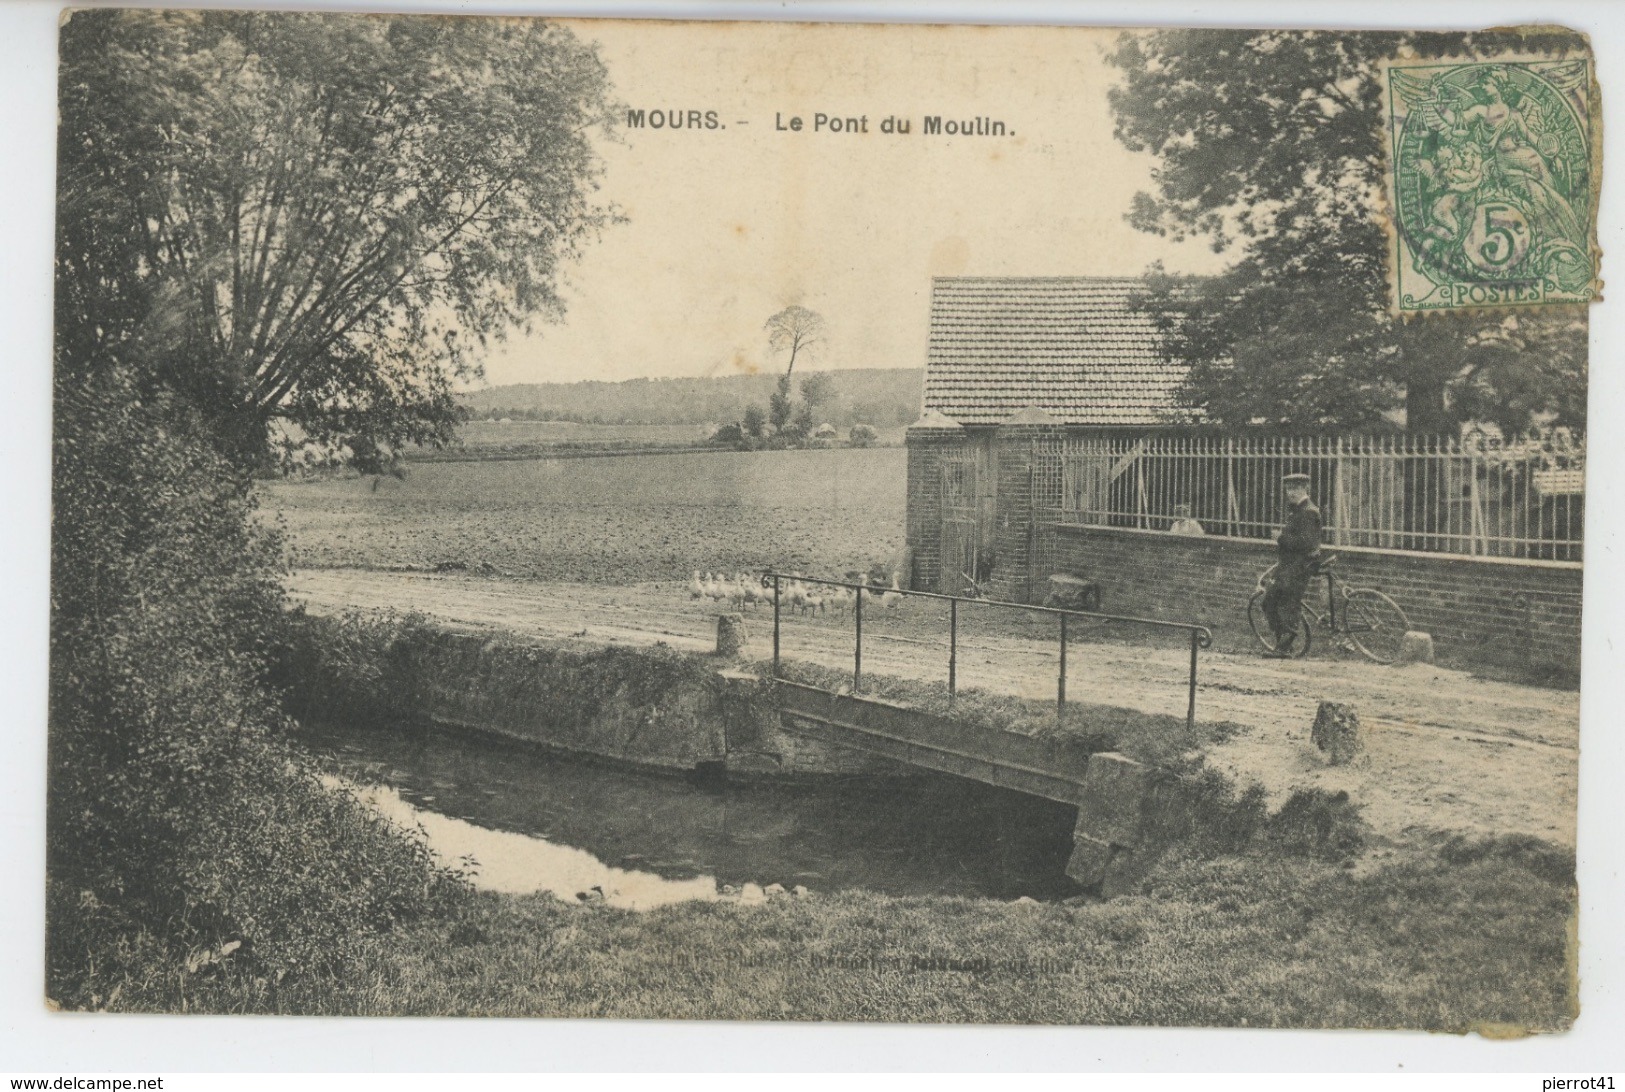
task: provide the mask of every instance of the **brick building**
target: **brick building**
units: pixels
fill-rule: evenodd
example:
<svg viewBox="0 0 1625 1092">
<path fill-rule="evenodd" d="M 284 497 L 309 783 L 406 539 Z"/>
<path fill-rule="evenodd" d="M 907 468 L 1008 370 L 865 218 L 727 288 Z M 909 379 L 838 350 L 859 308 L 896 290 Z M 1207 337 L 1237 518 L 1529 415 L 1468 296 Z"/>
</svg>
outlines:
<svg viewBox="0 0 1625 1092">
<path fill-rule="evenodd" d="M 933 281 L 923 416 L 908 432 L 907 534 L 915 589 L 962 593 L 979 584 L 997 599 L 1040 602 L 1052 574 L 1069 573 L 1101 585 L 1107 611 L 1207 623 L 1222 646 L 1243 647 L 1250 638 L 1244 609 L 1256 575 L 1271 562 L 1282 472 L 1309 472 L 1346 577 L 1391 591 L 1450 661 L 1537 667 L 1568 675 L 1578 670 L 1583 499 L 1550 486 L 1559 477 L 1582 476 L 1583 453 L 1518 454 L 1408 437 L 1239 438 L 1203 434 L 1179 395 L 1184 368 L 1160 359 L 1153 317 L 1132 305 L 1144 282 L 1131 278 L 955 278 Z M 1194 538 L 1168 533 L 1188 507 L 1209 533 Z"/>
<path fill-rule="evenodd" d="M 1060 481 L 1033 456 L 1041 444 L 1061 438 L 1100 437 L 1180 428 L 1192 419 L 1177 397 L 1184 370 L 1159 360 L 1151 317 L 1130 305 L 1145 283 L 1135 278 L 951 278 L 934 279 L 922 419 L 909 430 L 909 541 L 915 557 L 915 587 L 959 593 L 977 576 L 990 579 L 1002 597 L 1026 599 L 1044 577 L 1033 570 L 1037 521 L 1032 514 L 1059 485 L 1085 490 L 1089 483 Z"/>
</svg>

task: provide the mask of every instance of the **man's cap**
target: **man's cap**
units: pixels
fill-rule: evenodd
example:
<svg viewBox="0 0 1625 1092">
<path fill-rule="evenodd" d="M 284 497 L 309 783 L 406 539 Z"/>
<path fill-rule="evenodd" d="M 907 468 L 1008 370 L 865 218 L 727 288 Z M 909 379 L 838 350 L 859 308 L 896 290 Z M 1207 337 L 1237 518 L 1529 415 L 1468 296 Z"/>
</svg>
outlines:
<svg viewBox="0 0 1625 1092">
<path fill-rule="evenodd" d="M 1307 486 L 1311 480 L 1310 475 L 1303 473 L 1290 473 L 1283 476 L 1282 481 L 1284 485 L 1292 485 L 1297 484 Z"/>
</svg>

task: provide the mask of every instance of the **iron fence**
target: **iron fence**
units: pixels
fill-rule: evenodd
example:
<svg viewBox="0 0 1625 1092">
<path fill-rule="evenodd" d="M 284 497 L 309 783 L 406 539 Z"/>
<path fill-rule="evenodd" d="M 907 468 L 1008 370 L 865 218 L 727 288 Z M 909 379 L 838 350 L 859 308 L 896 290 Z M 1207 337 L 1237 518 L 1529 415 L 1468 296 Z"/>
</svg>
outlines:
<svg viewBox="0 0 1625 1092">
<path fill-rule="evenodd" d="M 1398 435 L 1314 437 L 1251 437 L 1191 435 L 1069 437 L 1040 445 L 1035 465 L 1034 502 L 1053 522 L 1271 539 L 1282 520 L 1280 480 L 1287 473 L 1309 474 L 1311 495 L 1321 509 L 1328 544 L 1580 563 L 1583 553 L 1585 443 L 1583 436 L 1556 428 L 1510 439 L 1477 431 L 1453 438 Z"/>
</svg>

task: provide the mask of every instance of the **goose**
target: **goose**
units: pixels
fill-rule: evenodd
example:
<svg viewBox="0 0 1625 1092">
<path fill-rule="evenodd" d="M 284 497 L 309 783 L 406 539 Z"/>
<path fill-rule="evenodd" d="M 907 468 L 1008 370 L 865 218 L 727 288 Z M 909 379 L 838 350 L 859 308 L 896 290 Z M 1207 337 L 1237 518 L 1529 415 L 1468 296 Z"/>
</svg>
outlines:
<svg viewBox="0 0 1625 1092">
<path fill-rule="evenodd" d="M 894 609 L 900 606 L 904 598 L 900 589 L 897 576 L 893 574 L 890 590 L 882 593 L 880 597 L 882 606 L 886 609 Z"/>
</svg>

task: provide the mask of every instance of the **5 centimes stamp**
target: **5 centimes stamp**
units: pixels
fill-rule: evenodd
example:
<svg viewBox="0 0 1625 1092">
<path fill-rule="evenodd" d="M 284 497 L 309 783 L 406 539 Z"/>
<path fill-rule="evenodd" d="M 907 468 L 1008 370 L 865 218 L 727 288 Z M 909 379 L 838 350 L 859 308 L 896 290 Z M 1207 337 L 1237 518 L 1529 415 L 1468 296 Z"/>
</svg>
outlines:
<svg viewBox="0 0 1625 1092">
<path fill-rule="evenodd" d="M 1476 308 L 1583 304 L 1596 297 L 1593 190 L 1598 172 L 1593 157 L 1591 58 L 1397 61 L 1386 67 L 1385 101 L 1388 147 L 1387 183 L 1393 243 L 1389 273 L 1394 311 L 1402 315 Z"/>
</svg>

